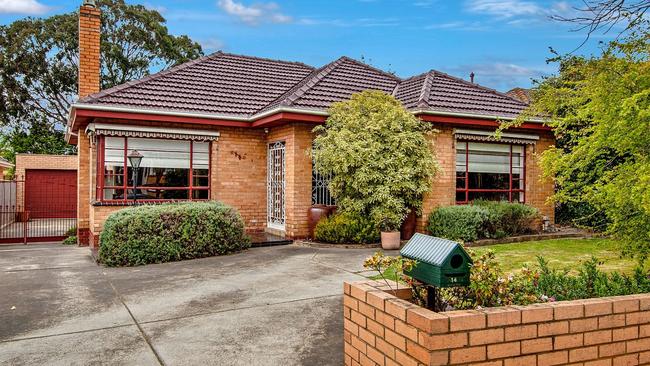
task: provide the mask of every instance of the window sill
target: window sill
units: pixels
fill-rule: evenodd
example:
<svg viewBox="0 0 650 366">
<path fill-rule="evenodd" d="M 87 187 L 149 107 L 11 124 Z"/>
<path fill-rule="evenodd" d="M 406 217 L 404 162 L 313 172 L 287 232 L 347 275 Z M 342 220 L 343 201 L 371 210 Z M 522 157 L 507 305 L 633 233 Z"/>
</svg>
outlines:
<svg viewBox="0 0 650 366">
<path fill-rule="evenodd" d="M 136 201 L 131 200 L 127 201 L 94 201 L 90 204 L 97 207 L 106 206 L 133 206 L 152 205 L 156 205 L 169 203 L 190 202 L 195 202 L 208 201 L 206 200 L 140 200 Z"/>
</svg>

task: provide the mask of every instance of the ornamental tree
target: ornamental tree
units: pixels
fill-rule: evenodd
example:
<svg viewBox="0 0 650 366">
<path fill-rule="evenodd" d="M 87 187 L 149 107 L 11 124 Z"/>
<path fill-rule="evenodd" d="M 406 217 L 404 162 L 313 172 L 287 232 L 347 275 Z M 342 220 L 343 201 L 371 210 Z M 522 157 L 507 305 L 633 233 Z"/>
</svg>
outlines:
<svg viewBox="0 0 650 366">
<path fill-rule="evenodd" d="M 315 128 L 316 134 L 313 152 L 316 170 L 323 175 L 332 175 L 329 188 L 341 210 L 370 216 L 382 231 L 397 231 L 411 208 L 421 210 L 423 195 L 430 190 L 437 167 L 431 147 L 429 137 L 434 131 L 430 124 L 421 121 L 403 107 L 394 97 L 379 91 L 365 91 L 353 95 L 350 100 L 336 103 L 331 106 L 326 124 Z"/>
</svg>

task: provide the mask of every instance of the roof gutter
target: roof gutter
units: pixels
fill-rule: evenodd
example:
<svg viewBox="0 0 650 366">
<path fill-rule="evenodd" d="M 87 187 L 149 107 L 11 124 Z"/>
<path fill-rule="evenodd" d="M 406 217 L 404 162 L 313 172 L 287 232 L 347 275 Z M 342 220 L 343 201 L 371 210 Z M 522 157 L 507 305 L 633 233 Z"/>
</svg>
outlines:
<svg viewBox="0 0 650 366">
<path fill-rule="evenodd" d="M 76 103 L 71 106 L 68 118 L 68 126 L 71 126 L 77 109 L 104 111 L 112 112 L 133 113 L 158 115 L 180 117 L 208 119 L 216 119 L 243 122 L 252 122 L 268 116 L 283 112 L 325 116 L 330 115 L 325 111 L 313 110 L 280 106 L 248 117 L 244 117 L 228 115 L 223 115 L 200 113 L 168 111 L 114 106 Z M 514 120 L 517 118 L 501 116 L 439 111 L 435 111 L 420 109 L 412 111 L 413 114 L 420 114 L 446 116 L 495 120 Z M 544 119 L 538 119 L 532 118 L 527 120 L 529 122 L 544 123 Z"/>
</svg>

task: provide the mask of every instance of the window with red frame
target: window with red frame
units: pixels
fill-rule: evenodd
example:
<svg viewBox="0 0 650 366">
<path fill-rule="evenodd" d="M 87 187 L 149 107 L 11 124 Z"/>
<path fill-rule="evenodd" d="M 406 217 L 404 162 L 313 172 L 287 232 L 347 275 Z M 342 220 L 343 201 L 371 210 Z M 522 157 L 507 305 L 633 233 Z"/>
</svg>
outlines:
<svg viewBox="0 0 650 366">
<path fill-rule="evenodd" d="M 98 187 L 97 198 L 101 201 L 129 201 L 135 199 L 145 201 L 186 200 L 207 200 L 210 196 L 210 177 L 209 161 L 210 142 L 202 142 L 196 141 L 127 137 L 99 136 L 98 145 Z M 134 177 L 134 170 L 130 165 L 127 156 L 132 150 L 136 150 L 143 155 L 136 179 L 137 186 L 133 189 Z"/>
<path fill-rule="evenodd" d="M 487 200 L 500 200 L 514 202 L 525 202 L 525 146 L 512 144 L 457 141 L 456 150 L 456 202 L 461 204 L 480 199 Z"/>
</svg>

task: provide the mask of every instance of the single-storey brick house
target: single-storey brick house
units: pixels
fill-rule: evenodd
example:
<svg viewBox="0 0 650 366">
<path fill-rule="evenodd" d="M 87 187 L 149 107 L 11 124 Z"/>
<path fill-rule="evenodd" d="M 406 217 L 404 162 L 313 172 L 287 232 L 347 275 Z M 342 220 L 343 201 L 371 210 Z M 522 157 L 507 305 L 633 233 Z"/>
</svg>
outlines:
<svg viewBox="0 0 650 366">
<path fill-rule="evenodd" d="M 427 214 L 436 206 L 464 203 L 477 198 L 504 199 L 532 204 L 552 220 L 553 208 L 544 201 L 553 191 L 553 183 L 541 180 L 536 155 L 555 142 L 551 130 L 539 121 L 529 121 L 495 141 L 490 135 L 497 126 L 497 120 L 512 120 L 527 106 L 520 101 L 479 85 L 434 70 L 404 79 L 345 57 L 318 68 L 301 63 L 266 59 L 218 52 L 153 75 L 106 90 L 99 91 L 99 43 L 100 31 L 99 10 L 85 3 L 80 9 L 79 41 L 80 45 L 79 100 L 71 108 L 68 129 L 69 142 L 78 146 L 78 228 L 81 243 L 95 245 L 106 217 L 112 212 L 138 201 L 157 202 L 172 200 L 216 199 L 236 207 L 244 218 L 248 231 L 272 231 L 293 239 L 308 235 L 308 209 L 313 204 L 329 203 L 330 197 L 323 189 L 325 179 L 312 171 L 312 163 L 307 153 L 311 148 L 313 126 L 326 122 L 328 108 L 332 102 L 348 99 L 352 93 L 373 89 L 392 94 L 425 123 L 434 124 L 440 132 L 435 138 L 435 151 L 441 170 L 434 183 L 432 192 L 425 197 L 423 217 L 418 218 L 418 229 L 423 230 Z M 138 187 L 132 190 L 133 174 L 127 156 L 134 149 L 144 155 L 137 179 Z"/>
</svg>

